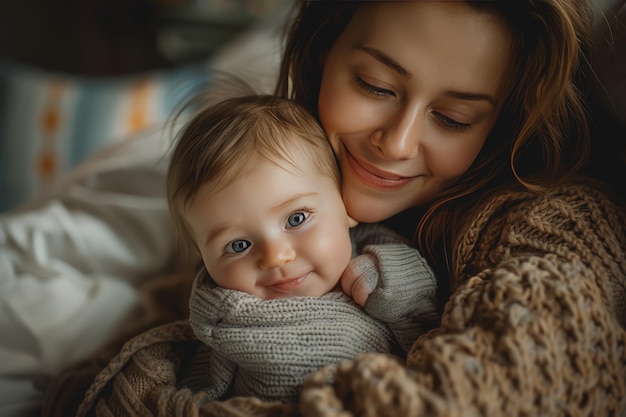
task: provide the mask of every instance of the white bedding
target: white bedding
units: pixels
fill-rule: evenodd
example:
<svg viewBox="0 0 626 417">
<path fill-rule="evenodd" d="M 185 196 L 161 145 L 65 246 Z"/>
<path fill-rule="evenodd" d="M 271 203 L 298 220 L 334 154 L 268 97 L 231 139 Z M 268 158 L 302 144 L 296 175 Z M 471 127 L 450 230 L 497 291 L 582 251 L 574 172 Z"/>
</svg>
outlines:
<svg viewBox="0 0 626 417">
<path fill-rule="evenodd" d="M 138 295 L 132 284 L 165 270 L 172 261 L 173 243 L 164 197 L 164 177 L 167 161 L 162 157 L 169 143 L 167 131 L 153 130 L 131 138 L 105 149 L 67 175 L 49 194 L 37 196 L 20 210 L 0 216 L 0 417 L 35 415 L 41 399 L 40 377 L 52 375 L 68 364 L 86 357 L 103 343 L 128 310 L 136 303 Z M 268 92 L 273 88 L 281 46 L 281 25 L 284 18 L 282 14 L 264 22 L 230 44 L 216 57 L 214 67 L 243 75 Z M 613 72 L 598 68 L 598 74 L 608 74 L 604 81 L 609 87 L 609 96 L 622 116 L 626 115 L 625 72 L 617 80 Z M 626 68 L 626 29 L 610 35 L 621 43 L 611 64 Z M 619 0 L 613 10 L 623 22 L 626 18 L 626 1 Z M 608 20 L 598 19 L 600 25 Z"/>
<path fill-rule="evenodd" d="M 172 260 L 173 242 L 164 194 L 164 177 L 167 166 L 166 152 L 170 141 L 169 129 L 155 129 L 117 143 L 98 153 L 63 178 L 56 187 L 45 195 L 38 195 L 18 210 L 0 216 L 0 417 L 36 415 L 41 398 L 42 377 L 53 375 L 68 364 L 85 358 L 99 348 L 139 298 L 133 284 L 166 270 Z M 263 91 L 271 92 L 274 85 L 280 51 L 283 13 L 262 22 L 226 46 L 214 59 L 213 68 L 242 75 Z"/>
</svg>

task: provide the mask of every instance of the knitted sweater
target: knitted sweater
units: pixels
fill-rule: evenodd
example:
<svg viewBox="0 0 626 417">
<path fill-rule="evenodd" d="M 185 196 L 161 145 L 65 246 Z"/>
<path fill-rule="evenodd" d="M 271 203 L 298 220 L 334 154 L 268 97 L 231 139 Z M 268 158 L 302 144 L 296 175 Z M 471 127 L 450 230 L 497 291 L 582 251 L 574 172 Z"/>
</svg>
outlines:
<svg viewBox="0 0 626 417">
<path fill-rule="evenodd" d="M 409 349 L 410 345 L 436 317 L 436 282 L 432 271 L 416 250 L 401 243 L 404 239 L 382 226 L 363 224 L 350 231 L 354 254 L 367 253 L 375 255 L 378 271 L 377 287 L 368 298 L 364 311 L 348 296 L 338 288 L 320 297 L 298 297 L 264 300 L 246 293 L 218 287 L 203 267 L 196 276 L 190 298 L 190 325 L 198 339 L 205 343 L 208 349 L 199 349 L 179 384 L 197 390 L 204 390 L 212 400 L 234 395 L 255 396 L 263 400 L 295 401 L 305 376 L 326 365 L 354 358 L 358 353 L 372 352 L 401 354 Z"/>
<path fill-rule="evenodd" d="M 345 359 L 353 359 L 359 352 L 397 352 L 397 346 L 388 327 L 361 310 L 352 299 L 340 291 L 333 291 L 320 297 L 299 297 L 265 300 L 242 292 L 217 287 L 203 269 L 198 275 L 194 284 L 190 301 L 190 323 L 195 334 L 208 348 L 199 350 L 182 380 L 182 385 L 193 386 L 194 390 L 205 389 L 210 399 L 220 399 L 226 394 L 252 396 L 265 400 L 281 400 L 294 401 L 306 375 L 326 365 L 337 363 Z"/>
<path fill-rule="evenodd" d="M 477 204 L 475 214 L 460 232 L 455 251 L 449 254 L 454 273 L 453 293 L 445 306 L 440 327 L 418 338 L 404 361 L 382 354 L 363 354 L 353 360 L 343 361 L 334 371 L 332 382 L 328 379 L 331 368 L 323 368 L 306 378 L 297 403 L 264 402 L 248 398 L 237 397 L 222 401 L 206 401 L 203 394 L 183 390 L 176 386 L 176 373 L 182 366 L 185 353 L 200 345 L 183 323 L 154 329 L 151 334 L 161 336 L 161 340 L 136 352 L 132 361 L 118 372 L 108 376 L 107 389 L 90 390 L 83 404 L 84 411 L 94 411 L 104 403 L 97 415 L 133 415 L 123 389 L 135 386 L 135 399 L 143 405 L 146 415 L 176 415 L 176 410 L 185 410 L 185 415 L 256 416 L 488 416 L 626 416 L 626 215 L 601 193 L 589 186 L 570 184 L 541 196 L 505 190 Z M 158 378 L 146 371 L 148 365 L 161 371 Z M 128 384 L 141 376 L 141 384 Z"/>
</svg>

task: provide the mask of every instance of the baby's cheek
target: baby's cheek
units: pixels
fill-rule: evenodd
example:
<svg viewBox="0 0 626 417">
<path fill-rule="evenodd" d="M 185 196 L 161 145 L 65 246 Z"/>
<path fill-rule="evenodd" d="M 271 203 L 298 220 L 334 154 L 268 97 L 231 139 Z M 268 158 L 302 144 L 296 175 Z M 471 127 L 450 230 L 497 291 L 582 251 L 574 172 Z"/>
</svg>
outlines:
<svg viewBox="0 0 626 417">
<path fill-rule="evenodd" d="M 317 247 L 318 259 L 321 268 L 325 270 L 327 274 L 335 276 L 338 279 L 346 268 L 351 258 L 351 252 L 352 252 L 350 239 L 347 233 L 343 234 L 335 233 L 336 234 L 326 236 L 322 239 L 319 239 Z"/>
</svg>

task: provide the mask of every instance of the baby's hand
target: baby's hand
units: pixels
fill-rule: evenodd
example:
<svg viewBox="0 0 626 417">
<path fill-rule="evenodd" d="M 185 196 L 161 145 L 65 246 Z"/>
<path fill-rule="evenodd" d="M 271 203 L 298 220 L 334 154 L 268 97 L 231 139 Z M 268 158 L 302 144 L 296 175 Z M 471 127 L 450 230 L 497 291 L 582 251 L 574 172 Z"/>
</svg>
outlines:
<svg viewBox="0 0 626 417">
<path fill-rule="evenodd" d="M 348 265 L 341 278 L 341 286 L 344 292 L 353 298 L 358 305 L 364 306 L 369 296 L 376 288 L 379 278 L 379 274 L 375 257 L 370 254 L 363 254 L 352 259 Z"/>
</svg>

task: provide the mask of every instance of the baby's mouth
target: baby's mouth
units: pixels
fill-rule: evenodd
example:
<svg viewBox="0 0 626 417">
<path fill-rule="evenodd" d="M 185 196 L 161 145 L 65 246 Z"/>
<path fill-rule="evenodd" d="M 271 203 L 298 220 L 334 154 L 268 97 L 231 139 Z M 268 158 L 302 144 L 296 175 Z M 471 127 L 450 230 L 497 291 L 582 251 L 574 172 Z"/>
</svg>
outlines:
<svg viewBox="0 0 626 417">
<path fill-rule="evenodd" d="M 299 277 L 286 279 L 271 285 L 271 287 L 280 291 L 286 291 L 291 290 L 297 287 L 302 284 L 310 274 L 311 273 L 307 273 Z"/>
</svg>

